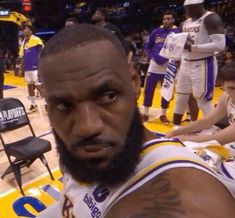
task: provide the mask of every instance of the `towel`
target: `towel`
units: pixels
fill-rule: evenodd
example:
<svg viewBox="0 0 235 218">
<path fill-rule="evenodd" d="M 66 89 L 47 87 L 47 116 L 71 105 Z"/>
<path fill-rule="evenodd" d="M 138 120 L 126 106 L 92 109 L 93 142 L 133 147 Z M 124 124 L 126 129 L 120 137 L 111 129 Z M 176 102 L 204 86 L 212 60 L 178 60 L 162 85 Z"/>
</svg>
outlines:
<svg viewBox="0 0 235 218">
<path fill-rule="evenodd" d="M 188 33 L 172 33 L 168 35 L 161 50 L 159 54 L 164 57 L 168 59 L 178 60 L 181 59 L 181 56 L 183 52 L 184 48 L 188 35 Z"/>
</svg>

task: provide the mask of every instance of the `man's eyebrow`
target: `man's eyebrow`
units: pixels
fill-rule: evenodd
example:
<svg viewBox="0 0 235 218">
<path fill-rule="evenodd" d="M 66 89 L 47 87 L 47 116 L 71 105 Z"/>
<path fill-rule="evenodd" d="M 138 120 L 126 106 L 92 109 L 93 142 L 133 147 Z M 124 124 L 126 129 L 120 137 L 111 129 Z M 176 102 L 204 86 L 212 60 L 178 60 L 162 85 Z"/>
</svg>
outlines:
<svg viewBox="0 0 235 218">
<path fill-rule="evenodd" d="M 47 99 L 49 101 L 63 101 L 67 99 L 68 99 L 68 100 L 72 98 L 73 97 L 69 94 L 57 95 L 59 94 L 52 94 L 54 95 L 50 95 Z"/>
<path fill-rule="evenodd" d="M 104 92 L 111 91 L 117 89 L 121 86 L 122 83 L 119 82 L 112 79 L 108 79 L 104 81 L 103 81 L 96 85 L 92 87 L 88 87 L 88 95 L 92 95 L 92 96 L 101 94 Z M 74 99 L 74 96 L 70 93 L 68 92 L 67 94 L 66 92 L 62 94 L 56 93 L 54 93 L 48 96 L 47 99 L 49 101 L 63 101 L 67 100 Z"/>
<path fill-rule="evenodd" d="M 107 80 L 101 83 L 95 87 L 90 90 L 94 91 L 98 93 L 101 93 L 108 90 L 109 89 L 114 89 L 119 87 L 120 85 L 117 81 L 111 80 Z"/>
</svg>

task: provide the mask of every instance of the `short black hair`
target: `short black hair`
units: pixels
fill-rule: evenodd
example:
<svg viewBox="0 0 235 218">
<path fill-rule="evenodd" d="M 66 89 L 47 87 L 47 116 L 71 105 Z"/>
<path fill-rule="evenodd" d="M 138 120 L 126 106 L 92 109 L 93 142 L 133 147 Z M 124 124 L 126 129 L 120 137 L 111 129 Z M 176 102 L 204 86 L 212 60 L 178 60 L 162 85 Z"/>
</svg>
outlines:
<svg viewBox="0 0 235 218">
<path fill-rule="evenodd" d="M 46 56 L 55 54 L 60 53 L 66 50 L 69 50 L 76 47 L 80 47 L 93 43 L 100 41 L 107 41 L 111 42 L 123 58 L 126 59 L 126 54 L 124 49 L 120 41 L 111 31 L 101 28 L 94 26 L 96 25 L 86 24 L 76 24 L 69 26 L 65 27 L 56 34 L 48 41 L 43 49 L 41 54 L 41 58 L 42 58 Z"/>
<path fill-rule="evenodd" d="M 105 20 L 108 19 L 108 12 L 106 8 L 101 8 L 103 7 L 97 9 L 95 10 L 99 12 L 104 16 Z"/>
<path fill-rule="evenodd" d="M 219 71 L 218 75 L 218 79 L 223 82 L 224 81 L 235 81 L 235 61 L 233 61 L 233 62 L 225 64 Z"/>
<path fill-rule="evenodd" d="M 172 11 L 168 10 L 164 12 L 162 16 L 163 17 L 166 15 L 172 15 L 175 20 L 177 19 L 176 13 Z"/>
</svg>

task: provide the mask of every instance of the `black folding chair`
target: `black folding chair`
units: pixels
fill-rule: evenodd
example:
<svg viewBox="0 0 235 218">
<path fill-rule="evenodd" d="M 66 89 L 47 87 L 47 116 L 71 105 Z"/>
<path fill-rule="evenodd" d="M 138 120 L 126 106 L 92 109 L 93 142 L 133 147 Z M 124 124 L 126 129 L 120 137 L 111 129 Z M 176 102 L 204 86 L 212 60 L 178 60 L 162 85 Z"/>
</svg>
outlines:
<svg viewBox="0 0 235 218">
<path fill-rule="evenodd" d="M 48 141 L 35 136 L 35 134 L 31 125 L 24 106 L 21 101 L 15 98 L 6 98 L 0 100 L 0 138 L 2 142 L 4 150 L 7 156 L 10 163 L 9 167 L 6 170 L 1 177 L 3 179 L 9 173 L 13 172 L 16 179 L 18 185 L 22 194 L 25 195 L 22 186 L 21 173 L 20 169 L 25 166 L 29 167 L 38 157 L 46 167 L 49 173 L 52 180 L 55 180 L 52 174 L 46 159 L 45 158 L 44 153 L 51 150 L 51 143 Z M 31 131 L 32 135 L 16 141 L 15 142 L 7 143 L 3 140 L 3 132 L 8 132 L 25 126 L 28 126 Z"/>
</svg>

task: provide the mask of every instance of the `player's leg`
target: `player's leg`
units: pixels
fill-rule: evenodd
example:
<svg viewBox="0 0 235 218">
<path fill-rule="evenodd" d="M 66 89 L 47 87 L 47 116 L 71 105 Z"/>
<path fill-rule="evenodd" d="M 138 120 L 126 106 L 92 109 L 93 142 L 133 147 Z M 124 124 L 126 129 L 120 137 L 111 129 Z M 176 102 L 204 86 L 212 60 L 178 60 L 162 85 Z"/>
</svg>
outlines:
<svg viewBox="0 0 235 218">
<path fill-rule="evenodd" d="M 196 121 L 198 117 L 199 109 L 197 101 L 193 96 L 194 95 L 190 95 L 188 102 L 188 106 L 189 110 L 190 118 L 191 121 Z"/>
<path fill-rule="evenodd" d="M 159 118 L 161 122 L 165 124 L 165 125 L 169 125 L 170 123 L 170 122 L 167 117 L 166 115 L 167 111 L 167 110 L 169 107 L 170 101 L 168 101 L 164 98 L 162 96 L 161 101 L 161 114 Z M 165 75 L 165 74 L 160 74 L 162 75 L 161 79 L 161 83 L 162 85 Z"/>
<path fill-rule="evenodd" d="M 27 83 L 28 93 L 28 98 L 30 102 L 30 107 L 28 111 L 26 112 L 31 113 L 37 111 L 37 106 L 35 100 L 35 94 L 34 92 L 35 84 L 34 71 L 25 71 L 25 79 Z"/>
<path fill-rule="evenodd" d="M 45 107 L 45 110 L 47 110 L 47 104 L 45 98 L 45 92 L 41 82 L 39 81 L 38 72 L 37 73 L 37 81 L 35 83 L 36 88 L 40 94 L 41 98 L 41 99 L 44 103 Z"/>
<path fill-rule="evenodd" d="M 149 107 L 153 106 L 152 105 L 152 101 L 153 101 L 154 94 L 158 81 L 161 81 L 161 77 L 162 77 L 160 74 L 148 72 L 146 77 L 144 89 L 144 101 L 143 106 L 144 104 L 144 109 L 143 120 L 144 122 L 148 120 L 149 114 Z"/>
<path fill-rule="evenodd" d="M 173 124 L 178 126 L 179 125 L 181 124 L 182 118 L 188 106 L 188 101 L 190 96 L 192 92 L 192 84 L 188 74 L 188 71 L 190 71 L 190 63 L 184 60 L 182 60 L 181 65 L 179 71 L 178 78 L 176 86 L 176 100 L 173 117 Z"/>
<path fill-rule="evenodd" d="M 203 115 L 207 114 L 211 111 L 213 107 L 211 101 L 213 97 L 214 88 L 217 74 L 217 66 L 216 61 L 214 57 L 210 57 L 206 59 L 201 61 L 197 61 L 195 64 L 194 69 L 194 73 L 192 77 L 193 91 L 193 95 L 197 100 L 198 107 L 202 110 Z"/>
</svg>

